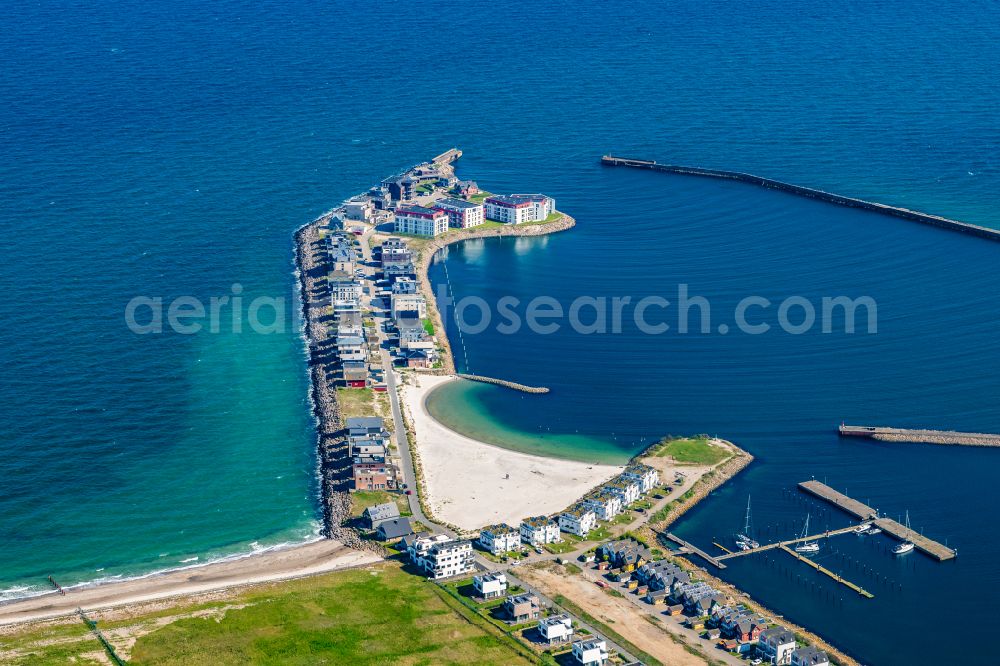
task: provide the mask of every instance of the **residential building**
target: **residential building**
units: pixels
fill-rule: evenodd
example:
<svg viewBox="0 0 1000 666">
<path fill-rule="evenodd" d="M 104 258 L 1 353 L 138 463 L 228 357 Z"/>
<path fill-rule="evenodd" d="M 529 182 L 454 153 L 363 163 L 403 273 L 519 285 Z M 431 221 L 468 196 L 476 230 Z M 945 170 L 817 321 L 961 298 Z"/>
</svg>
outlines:
<svg viewBox="0 0 1000 666">
<path fill-rule="evenodd" d="M 608 662 L 609 656 L 606 641 L 597 639 L 590 639 L 573 643 L 572 650 L 572 655 L 575 662 L 581 666 L 603 666 Z"/>
<path fill-rule="evenodd" d="M 480 532 L 478 541 L 482 547 L 494 555 L 498 556 L 511 551 L 519 549 L 521 545 L 520 535 L 518 531 L 506 524 L 495 524 L 483 528 Z"/>
<path fill-rule="evenodd" d="M 591 530 L 595 528 L 597 519 L 595 512 L 581 503 L 577 503 L 559 515 L 559 526 L 561 530 L 576 535 L 585 537 Z"/>
<path fill-rule="evenodd" d="M 620 497 L 616 494 L 606 490 L 601 489 L 585 497 L 582 501 L 583 504 L 594 510 L 600 520 L 610 521 L 622 511 L 622 502 Z"/>
<path fill-rule="evenodd" d="M 412 252 L 403 240 L 397 237 L 390 237 L 381 245 L 381 264 L 384 269 L 390 266 L 403 266 L 412 264 L 413 257 Z"/>
<path fill-rule="evenodd" d="M 419 292 L 418 285 L 415 279 L 407 276 L 403 276 L 394 280 L 391 286 L 391 294 L 415 294 Z"/>
<path fill-rule="evenodd" d="M 416 269 L 412 262 L 407 262 L 409 263 L 389 264 L 383 268 L 383 275 L 387 280 L 394 281 L 402 277 L 407 277 L 414 278 L 416 275 Z"/>
<path fill-rule="evenodd" d="M 538 597 L 532 594 L 509 595 L 505 600 L 503 606 L 504 615 L 511 621 L 515 623 L 523 622 L 532 619 L 537 619 L 540 615 L 541 609 Z"/>
<path fill-rule="evenodd" d="M 447 216 L 451 227 L 464 229 L 478 226 L 484 222 L 484 205 L 456 198 L 445 198 L 434 202 L 434 209 L 444 212 Z"/>
<path fill-rule="evenodd" d="M 353 240 L 341 231 L 340 233 L 331 234 L 328 238 L 328 250 L 330 257 L 332 270 L 335 272 L 353 274 L 356 269 L 356 265 L 357 255 L 354 247 Z"/>
<path fill-rule="evenodd" d="M 505 595 L 508 588 L 508 583 L 505 574 L 501 573 L 487 573 L 473 577 L 473 584 L 478 596 L 487 599 L 497 598 Z"/>
<path fill-rule="evenodd" d="M 474 554 L 471 541 L 465 540 L 449 540 L 433 544 L 422 558 L 420 563 L 429 578 L 436 579 L 448 578 L 469 573 L 475 570 Z"/>
<path fill-rule="evenodd" d="M 391 503 L 379 504 L 366 508 L 362 515 L 362 520 L 365 526 L 371 529 L 376 529 L 381 523 L 401 517 L 396 503 L 390 502 Z"/>
<path fill-rule="evenodd" d="M 395 233 L 400 233 L 432 237 L 445 233 L 448 229 L 449 221 L 448 215 L 442 211 L 413 205 L 405 207 L 397 208 L 395 212 Z"/>
<path fill-rule="evenodd" d="M 523 542 L 533 545 L 542 545 L 550 543 L 556 543 L 560 541 L 560 535 L 559 524 L 554 520 L 546 516 L 536 516 L 527 518 L 523 520 L 520 526 L 520 534 Z"/>
<path fill-rule="evenodd" d="M 824 652 L 812 646 L 808 646 L 795 650 L 791 655 L 791 666 L 828 666 L 830 663 L 828 655 Z"/>
<path fill-rule="evenodd" d="M 772 664 L 779 665 L 790 665 L 796 646 L 795 638 L 793 632 L 782 626 L 775 626 L 764 630 L 759 634 L 757 649 L 762 658 Z"/>
<path fill-rule="evenodd" d="M 539 194 L 514 194 L 510 195 L 497 195 L 486 198 L 484 202 L 485 217 L 499 222 L 511 224 L 519 224 L 527 222 L 545 220 L 555 209 L 555 203 L 552 198 Z"/>
<path fill-rule="evenodd" d="M 480 189 L 475 181 L 467 180 L 459 180 L 455 186 L 455 190 L 459 196 L 466 198 L 473 196 L 480 193 Z"/>
<path fill-rule="evenodd" d="M 389 463 L 373 461 L 369 462 L 357 463 L 353 465 L 353 489 L 358 490 L 385 490 L 395 487 L 394 471 Z"/>
<path fill-rule="evenodd" d="M 332 301 L 347 301 L 360 302 L 363 292 L 363 288 L 361 284 L 353 274 L 345 271 L 332 271 L 329 276 L 328 280 Z"/>
<path fill-rule="evenodd" d="M 393 541 L 414 533 L 408 517 L 401 517 L 382 522 L 378 527 L 376 531 L 376 535 L 379 540 L 386 541 Z"/>
<path fill-rule="evenodd" d="M 402 360 L 404 366 L 408 368 L 431 368 L 435 361 L 434 355 L 427 350 L 423 349 L 415 349 L 411 348 L 403 351 Z"/>
<path fill-rule="evenodd" d="M 661 590 L 672 591 L 677 586 L 690 583 L 690 576 L 676 565 L 666 561 L 662 560 L 644 564 L 637 569 L 635 575 L 638 580 L 648 586 L 650 590 Z"/>
<path fill-rule="evenodd" d="M 542 639 L 549 644 L 561 643 L 572 639 L 574 633 L 571 616 L 564 614 L 559 614 L 540 619 L 537 629 Z"/>
<path fill-rule="evenodd" d="M 660 483 L 658 470 L 648 465 L 640 463 L 630 463 L 621 474 L 623 478 L 637 482 L 640 487 L 640 494 L 646 494 L 655 488 Z"/>
<path fill-rule="evenodd" d="M 444 534 L 436 534 L 422 533 L 414 536 L 412 539 L 406 539 L 405 543 L 409 559 L 415 564 L 419 565 L 422 558 L 436 545 L 453 541 L 452 538 Z"/>
<path fill-rule="evenodd" d="M 427 315 L 426 301 L 423 295 L 418 293 L 392 293 L 390 297 L 390 314 L 395 319 L 403 318 L 403 313 L 411 312 L 415 313 L 415 319 L 424 319 Z"/>
<path fill-rule="evenodd" d="M 368 221 L 372 216 L 374 212 L 374 204 L 368 197 L 358 197 L 347 201 L 343 204 L 345 219 L 359 221 Z"/>
<path fill-rule="evenodd" d="M 627 507 L 640 498 L 640 486 L 638 482 L 621 475 L 606 483 L 602 488 L 607 490 L 619 496 L 621 499 L 623 507 Z"/>
<path fill-rule="evenodd" d="M 633 539 L 621 539 L 621 540 L 609 542 L 600 546 L 597 551 L 598 556 L 608 561 L 614 567 L 619 567 L 627 571 L 632 571 L 646 564 L 652 558 L 651 554 L 647 548 Z"/>
<path fill-rule="evenodd" d="M 338 335 L 336 339 L 336 345 L 338 357 L 343 361 L 359 361 L 363 362 L 367 360 L 367 351 L 364 337 L 352 336 L 342 336 Z"/>
<path fill-rule="evenodd" d="M 344 360 L 341 364 L 341 375 L 344 385 L 351 388 L 366 388 L 369 374 L 367 362 L 363 360 Z"/>
</svg>

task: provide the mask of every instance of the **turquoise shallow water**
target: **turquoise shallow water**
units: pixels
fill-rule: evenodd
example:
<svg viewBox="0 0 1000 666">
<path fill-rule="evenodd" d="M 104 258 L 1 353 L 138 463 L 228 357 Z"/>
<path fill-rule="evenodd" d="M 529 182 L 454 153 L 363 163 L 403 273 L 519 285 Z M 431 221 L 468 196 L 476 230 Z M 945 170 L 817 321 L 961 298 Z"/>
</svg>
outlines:
<svg viewBox="0 0 1000 666">
<path fill-rule="evenodd" d="M 448 3 L 416 9 L 395 4 L 182 2 L 17 5 L 9 9 L 0 42 L 0 220 L 8 241 L 0 267 L 0 356 L 7 371 L 0 401 L 0 590 L 42 585 L 48 573 L 65 583 L 128 575 L 309 537 L 316 521 L 313 439 L 301 345 L 292 322 L 281 335 L 134 336 L 124 328 L 122 310 L 133 296 L 225 295 L 237 281 L 247 294 L 292 297 L 291 234 L 297 226 L 387 175 L 456 144 L 465 150 L 461 171 L 499 191 L 545 191 L 580 220 L 579 228 L 558 237 L 453 248 L 448 259 L 457 293 L 646 293 L 683 280 L 727 309 L 734 294 L 869 292 L 881 299 L 881 332 L 875 339 L 822 336 L 738 338 L 511 336 L 470 341 L 472 369 L 554 388 L 536 402 L 490 390 L 461 396 L 464 412 L 478 405 L 526 448 L 541 426 L 614 457 L 626 455 L 652 436 L 706 430 L 731 437 L 753 451 L 759 464 L 677 528 L 704 541 L 732 519 L 749 486 L 778 488 L 811 473 L 854 488 L 895 513 L 909 507 L 919 524 L 962 545 L 959 561 L 946 567 L 889 564 L 911 592 L 838 609 L 762 568 L 732 569 L 732 576 L 768 603 L 819 629 L 869 663 L 990 660 L 984 641 L 914 643 L 885 640 L 926 619 L 924 589 L 948 590 L 937 610 L 962 620 L 954 635 L 988 635 L 999 578 L 992 560 L 995 461 L 982 451 L 849 446 L 828 433 L 840 419 L 995 430 L 995 248 L 930 230 L 728 185 L 602 171 L 594 162 L 605 151 L 739 170 L 998 227 L 1000 204 L 996 4 L 814 3 L 807 9 L 782 3 L 548 3 Z M 800 520 L 801 508 L 755 489 L 761 521 Z M 518 45 L 487 25 L 531 26 Z"/>
</svg>

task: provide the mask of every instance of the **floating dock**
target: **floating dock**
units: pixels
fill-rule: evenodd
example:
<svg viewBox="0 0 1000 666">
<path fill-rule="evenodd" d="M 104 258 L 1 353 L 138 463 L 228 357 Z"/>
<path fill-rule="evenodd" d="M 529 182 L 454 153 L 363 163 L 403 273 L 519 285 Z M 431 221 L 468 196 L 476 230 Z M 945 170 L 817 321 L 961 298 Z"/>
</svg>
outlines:
<svg viewBox="0 0 1000 666">
<path fill-rule="evenodd" d="M 916 549 L 941 562 L 952 559 L 956 556 L 956 551 L 917 532 L 891 519 L 879 516 L 877 511 L 865 504 L 843 494 L 816 480 L 798 483 L 800 489 L 839 508 L 845 512 L 862 521 L 872 521 L 887 534 L 900 540 L 912 542 Z"/>
<path fill-rule="evenodd" d="M 781 545 L 780 549 L 786 552 L 802 562 L 807 564 L 816 570 L 824 574 L 866 598 L 874 598 L 874 595 L 863 588 L 822 566 L 808 558 L 801 555 L 785 545 Z"/>
<path fill-rule="evenodd" d="M 894 442 L 921 443 L 968 446 L 991 447 L 1000 447 L 1000 434 L 978 433 L 923 429 L 908 429 L 874 426 L 855 426 L 843 424 L 838 427 L 841 436 L 870 438 L 877 441 Z"/>
<path fill-rule="evenodd" d="M 652 161 L 606 155 L 601 158 L 601 163 L 606 166 L 622 166 L 683 175 L 690 175 L 737 181 L 848 207 L 856 208 L 963 233 L 995 241 L 1000 242 L 1000 230 L 985 227 L 907 209 L 840 195 L 741 172 L 662 164 Z"/>
<path fill-rule="evenodd" d="M 764 545 L 754 548 L 738 551 L 731 551 L 724 555 L 718 556 L 716 559 L 720 561 L 743 556 L 751 555 L 778 548 L 787 548 L 787 546 L 809 541 L 813 541 L 833 536 L 854 532 L 856 527 L 852 526 L 846 528 L 842 528 L 821 533 Z M 716 544 L 721 548 L 721 545 Z"/>
</svg>

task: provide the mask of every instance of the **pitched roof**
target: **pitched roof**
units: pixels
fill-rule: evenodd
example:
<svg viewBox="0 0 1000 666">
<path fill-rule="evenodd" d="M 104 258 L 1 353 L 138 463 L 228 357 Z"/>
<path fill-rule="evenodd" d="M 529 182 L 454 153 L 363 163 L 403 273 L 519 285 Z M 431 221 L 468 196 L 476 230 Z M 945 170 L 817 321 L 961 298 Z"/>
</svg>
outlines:
<svg viewBox="0 0 1000 666">
<path fill-rule="evenodd" d="M 413 530 L 408 518 L 401 517 L 386 521 L 380 524 L 377 531 L 383 539 L 390 539 L 402 537 L 411 534 Z"/>
<path fill-rule="evenodd" d="M 400 517 L 398 506 L 394 503 L 386 503 L 372 506 L 365 509 L 366 516 L 371 520 L 387 520 Z"/>
</svg>

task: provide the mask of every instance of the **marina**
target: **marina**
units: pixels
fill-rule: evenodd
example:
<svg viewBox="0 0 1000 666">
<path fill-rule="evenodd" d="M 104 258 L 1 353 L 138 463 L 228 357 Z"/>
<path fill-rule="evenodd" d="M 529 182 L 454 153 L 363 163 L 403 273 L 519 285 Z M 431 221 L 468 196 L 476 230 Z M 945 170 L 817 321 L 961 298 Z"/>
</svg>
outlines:
<svg viewBox="0 0 1000 666">
<path fill-rule="evenodd" d="M 939 561 L 951 560 L 957 555 L 956 550 L 929 538 L 888 517 L 880 517 L 877 510 L 834 489 L 819 481 L 811 480 L 799 483 L 799 489 L 813 496 L 830 503 L 858 519 L 871 522 L 885 533 L 903 542 L 911 542 L 917 550 Z"/>
</svg>

